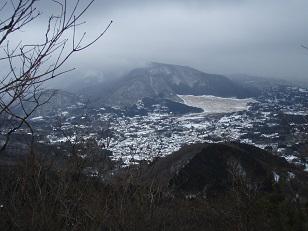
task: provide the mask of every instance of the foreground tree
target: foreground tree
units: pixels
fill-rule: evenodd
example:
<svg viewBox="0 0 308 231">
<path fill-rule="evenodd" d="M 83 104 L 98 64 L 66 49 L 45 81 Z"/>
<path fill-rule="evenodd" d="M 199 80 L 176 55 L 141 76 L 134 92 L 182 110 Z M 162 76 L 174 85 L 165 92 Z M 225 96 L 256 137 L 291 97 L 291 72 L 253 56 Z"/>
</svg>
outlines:
<svg viewBox="0 0 308 231">
<path fill-rule="evenodd" d="M 39 0 L 11 0 L 9 1 L 1 1 L 0 10 L 0 66 L 2 70 L 0 74 L 0 127 L 1 135 L 5 137 L 0 146 L 0 151 L 3 151 L 6 147 L 12 134 L 23 126 L 27 126 L 33 135 L 33 131 L 27 120 L 39 106 L 48 102 L 50 98 L 41 100 L 41 91 L 43 83 L 73 70 L 74 69 L 64 69 L 64 65 L 71 56 L 76 53 L 86 49 L 92 45 L 102 37 L 111 25 L 112 21 L 108 24 L 104 30 L 91 41 L 86 41 L 86 31 L 77 39 L 77 31 L 81 24 L 86 23 L 82 19 L 89 8 L 94 2 L 94 0 L 90 0 L 85 4 L 81 4 L 80 0 L 68 3 L 67 0 L 49 0 L 50 4 L 54 4 L 57 9 L 57 14 L 51 14 L 48 18 L 46 28 L 42 32 L 39 42 L 27 43 L 18 40 L 19 33 L 28 29 L 28 25 L 33 23 L 42 15 L 38 9 Z M 30 109 L 24 106 L 28 103 L 32 105 Z"/>
</svg>

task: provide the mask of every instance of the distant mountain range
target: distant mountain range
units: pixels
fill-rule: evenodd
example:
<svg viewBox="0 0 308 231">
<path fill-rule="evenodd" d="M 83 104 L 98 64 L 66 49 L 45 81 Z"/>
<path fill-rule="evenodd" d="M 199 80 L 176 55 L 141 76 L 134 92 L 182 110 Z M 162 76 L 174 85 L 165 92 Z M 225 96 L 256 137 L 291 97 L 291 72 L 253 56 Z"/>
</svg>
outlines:
<svg viewBox="0 0 308 231">
<path fill-rule="evenodd" d="M 258 92 L 251 89 L 252 88 L 247 89 L 239 84 L 222 75 L 208 74 L 197 70 L 190 67 L 158 63 L 153 63 L 147 67 L 134 69 L 126 75 L 115 81 L 99 85 L 86 88 L 82 91 L 85 96 L 95 101 L 99 104 L 104 104 L 116 106 L 129 106 L 134 104 L 143 98 L 166 99 L 176 102 L 183 102 L 177 95 L 210 95 L 224 97 L 231 97 L 244 98 L 256 96 Z"/>
<path fill-rule="evenodd" d="M 247 89 L 257 89 L 262 90 L 267 89 L 278 86 L 303 86 L 303 84 L 301 84 L 294 82 L 288 81 L 284 79 L 270 78 L 268 77 L 254 76 L 242 74 L 235 74 L 231 75 L 227 75 L 229 76 L 227 77 L 236 83 Z"/>
<path fill-rule="evenodd" d="M 44 91 L 39 92 L 36 96 L 36 100 L 32 97 L 28 99 L 24 103 L 24 109 L 28 113 L 29 113 L 36 107 L 37 103 L 37 102 L 41 105 L 40 106 L 36 108 L 32 116 L 45 116 L 51 114 L 52 114 L 63 111 L 70 107 L 74 105 L 83 104 L 85 103 L 85 99 L 78 95 L 66 91 L 55 89 L 49 89 Z M 24 114 L 23 110 L 20 106 L 16 109 L 20 114 Z"/>
<path fill-rule="evenodd" d="M 47 90 L 41 93 L 40 103 L 44 103 L 52 94 L 52 97 L 48 103 L 38 108 L 34 115 L 39 115 L 43 116 L 48 114 L 62 111 L 71 106 L 85 103 L 89 106 L 98 107 L 102 106 L 113 107 L 115 106 L 126 110 L 128 114 L 141 114 L 155 110 L 156 105 L 160 105 L 165 108 L 167 112 L 172 112 L 176 114 L 182 114 L 202 111 L 201 109 L 187 106 L 183 104 L 183 100 L 177 95 L 193 95 L 197 96 L 204 95 L 210 95 L 222 97 L 228 97 L 245 98 L 257 96 L 259 92 L 258 88 L 245 84 L 241 84 L 241 81 L 232 80 L 222 75 L 208 74 L 189 67 L 176 65 L 157 63 L 153 63 L 145 67 L 134 69 L 122 77 L 112 81 L 108 81 L 84 80 L 76 81 L 75 85 L 65 91 L 63 90 Z M 36 104 L 31 102 L 31 98 L 25 106 L 29 112 Z M 138 105 L 141 101 L 142 110 Z"/>
</svg>

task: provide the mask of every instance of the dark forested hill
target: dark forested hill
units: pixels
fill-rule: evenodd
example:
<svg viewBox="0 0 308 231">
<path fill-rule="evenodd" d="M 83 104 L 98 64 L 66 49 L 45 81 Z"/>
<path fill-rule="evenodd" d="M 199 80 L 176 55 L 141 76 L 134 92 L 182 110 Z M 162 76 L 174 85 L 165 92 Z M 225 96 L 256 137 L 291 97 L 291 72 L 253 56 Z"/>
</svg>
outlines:
<svg viewBox="0 0 308 231">
<path fill-rule="evenodd" d="M 245 182 L 246 187 L 261 192 L 271 192 L 273 189 L 273 185 L 284 182 L 286 191 L 293 193 L 292 197 L 298 194 L 303 196 L 308 195 L 308 185 L 304 182 L 308 181 L 308 175 L 299 168 L 294 165 L 289 164 L 285 159 L 274 155 L 268 152 L 250 145 L 236 143 L 218 144 L 197 144 L 186 146 L 174 153 L 164 158 L 159 159 L 146 169 L 143 178 L 143 182 L 155 182 L 160 185 L 179 192 L 190 193 L 201 193 L 207 196 L 219 193 L 224 193 L 230 190 L 235 181 Z"/>
</svg>

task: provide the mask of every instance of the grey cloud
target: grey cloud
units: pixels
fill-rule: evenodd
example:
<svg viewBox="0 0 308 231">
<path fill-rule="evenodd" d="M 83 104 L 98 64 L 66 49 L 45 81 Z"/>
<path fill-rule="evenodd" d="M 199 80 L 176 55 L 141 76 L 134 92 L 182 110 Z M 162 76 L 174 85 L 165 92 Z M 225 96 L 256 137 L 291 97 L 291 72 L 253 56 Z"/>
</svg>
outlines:
<svg viewBox="0 0 308 231">
<path fill-rule="evenodd" d="M 182 0 L 156 1 L 144 0 L 140 1 L 134 0 L 105 0 L 99 1 L 97 0 L 87 15 L 88 26 L 81 29 L 88 30 L 88 39 L 92 38 L 102 30 L 112 18 L 115 22 L 104 38 L 87 51 L 74 58 L 71 62 L 80 67 L 81 72 L 100 72 L 106 70 L 125 70 L 144 63 L 154 61 L 189 65 L 208 72 L 223 73 L 246 73 L 256 75 L 295 78 L 305 78 L 308 73 L 308 52 L 299 46 L 308 42 L 308 13 L 308 2 L 304 0 L 296 0 L 292 1 L 284 0 L 279 1 L 271 0 L 254 0 L 250 1 L 232 0 L 216 1 L 212 0 L 204 1 L 198 0 L 186 1 Z"/>
</svg>

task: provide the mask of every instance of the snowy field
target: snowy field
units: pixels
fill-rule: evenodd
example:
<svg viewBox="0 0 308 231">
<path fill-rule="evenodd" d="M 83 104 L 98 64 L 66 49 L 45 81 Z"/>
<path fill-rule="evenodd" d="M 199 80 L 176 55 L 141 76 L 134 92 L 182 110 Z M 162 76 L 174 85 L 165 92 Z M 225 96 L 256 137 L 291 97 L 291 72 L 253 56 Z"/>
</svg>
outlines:
<svg viewBox="0 0 308 231">
<path fill-rule="evenodd" d="M 178 95 L 184 102 L 186 105 L 200 108 L 204 110 L 204 113 L 208 114 L 217 113 L 229 113 L 247 110 L 249 106 L 247 105 L 250 103 L 256 102 L 255 100 L 248 98 L 250 99 L 244 99 L 226 98 L 211 96 L 206 95 L 202 96 L 184 95 Z"/>
</svg>

